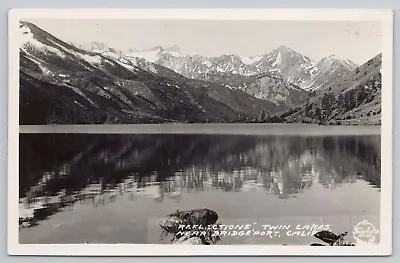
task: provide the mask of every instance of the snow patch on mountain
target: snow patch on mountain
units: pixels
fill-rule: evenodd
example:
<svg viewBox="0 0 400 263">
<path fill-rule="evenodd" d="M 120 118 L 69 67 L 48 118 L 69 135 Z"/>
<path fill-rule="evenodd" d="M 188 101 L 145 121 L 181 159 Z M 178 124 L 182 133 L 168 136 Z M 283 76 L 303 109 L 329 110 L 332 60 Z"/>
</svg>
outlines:
<svg viewBox="0 0 400 263">
<path fill-rule="evenodd" d="M 179 57 L 184 55 L 180 52 L 180 51 L 178 46 L 168 47 L 170 48 L 164 48 L 160 46 L 156 46 L 156 47 L 150 49 L 144 50 L 132 50 L 131 48 L 131 51 L 126 53 L 127 56 L 133 57 L 137 57 L 145 59 L 150 62 L 155 62 L 164 54 L 168 54 L 174 57 Z"/>
<path fill-rule="evenodd" d="M 97 54 L 93 55 L 85 54 L 74 50 L 63 46 L 55 42 L 50 39 L 51 42 L 59 47 L 68 53 L 78 57 L 84 60 L 90 64 L 93 65 L 97 65 L 102 63 L 102 58 L 101 56 Z"/>
<path fill-rule="evenodd" d="M 172 52 L 168 52 L 169 54 L 175 57 L 179 57 L 183 55 L 179 52 L 173 51 Z"/>
<path fill-rule="evenodd" d="M 332 64 L 336 62 L 339 63 L 344 66 L 348 69 L 350 70 L 354 70 L 358 65 L 351 61 L 351 60 L 337 56 L 338 55 L 331 55 L 327 57 L 326 57 L 321 60 L 321 64 L 323 62 Z"/>
<path fill-rule="evenodd" d="M 93 56 L 85 54 L 82 54 L 78 52 L 74 52 L 75 54 L 76 55 L 81 58 L 88 62 L 90 64 L 96 65 L 97 64 L 101 64 L 102 62 L 102 58 L 98 55 Z"/>
<path fill-rule="evenodd" d="M 33 62 L 34 63 L 39 67 L 43 74 L 44 73 L 46 75 L 50 73 L 52 71 L 50 71 L 44 66 L 43 65 L 43 61 L 42 61 L 37 58 L 33 57 L 24 51 L 22 51 L 26 54 L 24 54 L 26 58 Z"/>
<path fill-rule="evenodd" d="M 312 73 L 309 79 L 303 83 L 302 88 L 306 90 L 317 90 L 326 86 L 330 86 L 328 84 L 356 69 L 357 65 L 349 59 L 342 58 L 336 55 L 331 55 L 321 59 L 310 72 Z"/>
<path fill-rule="evenodd" d="M 75 87 L 68 85 L 67 87 L 71 88 L 71 89 L 79 95 L 86 99 L 89 103 L 96 107 L 97 107 L 99 106 L 95 103 L 88 97 L 79 89 Z"/>
<path fill-rule="evenodd" d="M 279 52 L 276 58 L 276 59 L 272 64 L 273 67 L 277 66 L 275 65 L 280 65 L 282 61 L 282 56 L 280 52 Z"/>
<path fill-rule="evenodd" d="M 242 56 L 240 58 L 242 62 L 243 63 L 247 65 L 250 65 L 260 60 L 261 58 L 261 56 L 254 56 L 250 57 Z"/>
<path fill-rule="evenodd" d="M 104 51 L 100 53 L 103 55 L 109 57 L 115 60 L 118 60 L 125 63 L 129 63 L 129 60 L 125 59 L 124 56 L 122 56 L 114 52 L 110 51 Z"/>
<path fill-rule="evenodd" d="M 61 58 L 65 58 L 65 56 L 59 49 L 46 45 L 34 38 L 34 36 L 30 28 L 26 25 L 23 26 L 19 28 L 20 34 L 20 49 L 27 51 L 29 47 L 30 48 L 34 48 L 43 52 L 49 52 L 61 57 Z"/>
<path fill-rule="evenodd" d="M 137 68 L 133 67 L 133 66 L 126 63 L 120 62 L 122 61 L 115 60 L 115 62 L 119 64 L 121 66 L 133 72 L 138 70 Z"/>
<path fill-rule="evenodd" d="M 313 66 L 310 71 L 309 71 L 311 75 L 313 75 L 318 72 L 318 68 L 314 66 Z"/>
<path fill-rule="evenodd" d="M 88 51 L 95 52 L 99 53 L 109 51 L 110 49 L 110 47 L 106 44 L 101 42 L 91 41 L 93 42 L 86 43 L 79 45 L 76 46 L 79 48 Z"/>
<path fill-rule="evenodd" d="M 207 67 L 211 67 L 212 65 L 210 61 L 204 61 L 201 63 L 207 66 Z"/>
<path fill-rule="evenodd" d="M 224 86 L 232 90 L 237 88 L 230 86 L 232 85 L 226 85 Z"/>
<path fill-rule="evenodd" d="M 138 57 L 148 60 L 146 61 L 154 62 L 159 58 L 158 53 L 159 55 L 159 51 L 155 50 L 150 50 L 152 51 L 146 51 L 132 52 L 128 54 L 127 55 L 127 56 L 134 57 Z"/>
</svg>

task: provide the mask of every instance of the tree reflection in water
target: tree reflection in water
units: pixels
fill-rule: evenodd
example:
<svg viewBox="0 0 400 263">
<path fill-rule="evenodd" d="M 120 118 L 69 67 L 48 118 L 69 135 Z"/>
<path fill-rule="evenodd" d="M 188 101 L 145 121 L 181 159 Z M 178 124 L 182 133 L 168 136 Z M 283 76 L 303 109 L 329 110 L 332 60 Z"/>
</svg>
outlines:
<svg viewBox="0 0 400 263">
<path fill-rule="evenodd" d="M 129 199 L 134 201 L 136 196 L 146 196 L 152 198 L 157 202 L 162 202 L 167 198 L 179 202 L 184 192 L 205 191 L 233 191 L 240 192 L 263 191 L 283 199 L 294 197 L 317 183 L 332 189 L 343 183 L 350 183 L 360 179 L 366 181 L 373 187 L 380 189 L 380 136 L 315 136 L 311 137 L 289 136 L 211 135 L 177 135 L 169 134 L 147 135 L 130 135 L 112 134 L 107 135 L 85 134 L 20 134 L 20 225 L 31 226 L 59 211 L 72 206 L 77 202 L 100 206 L 115 201 L 118 197 L 127 195 Z"/>
</svg>

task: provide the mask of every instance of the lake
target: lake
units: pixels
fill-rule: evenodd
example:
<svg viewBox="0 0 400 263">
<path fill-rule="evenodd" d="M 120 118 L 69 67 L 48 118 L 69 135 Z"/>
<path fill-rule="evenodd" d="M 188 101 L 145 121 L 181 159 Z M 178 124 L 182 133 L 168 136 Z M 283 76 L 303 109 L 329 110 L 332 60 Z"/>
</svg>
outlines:
<svg viewBox="0 0 400 263">
<path fill-rule="evenodd" d="M 19 172 L 20 218 L 36 217 L 35 225 L 21 225 L 19 235 L 21 243 L 169 243 L 169 239 L 161 239 L 160 219 L 177 210 L 208 207 L 218 213 L 220 223 L 226 225 L 239 225 L 250 224 L 255 232 L 249 236 L 225 235 L 220 244 L 276 244 L 303 245 L 319 241 L 309 232 L 312 225 L 327 226 L 335 233 L 347 231 L 351 241 L 354 226 L 365 219 L 379 228 L 381 172 L 380 126 L 360 127 L 325 127 L 298 125 L 229 125 L 213 126 L 189 125 L 187 132 L 180 132 L 184 127 L 171 125 L 166 133 L 160 133 L 160 125 L 151 127 L 124 126 L 120 129 L 106 128 L 101 131 L 91 129 L 89 134 L 75 133 L 61 133 L 72 131 L 60 126 L 38 131 L 24 127 L 20 136 L 20 159 Z M 281 228 L 278 236 L 262 235 L 264 229 Z M 52 204 L 63 203 L 55 209 Z"/>
</svg>

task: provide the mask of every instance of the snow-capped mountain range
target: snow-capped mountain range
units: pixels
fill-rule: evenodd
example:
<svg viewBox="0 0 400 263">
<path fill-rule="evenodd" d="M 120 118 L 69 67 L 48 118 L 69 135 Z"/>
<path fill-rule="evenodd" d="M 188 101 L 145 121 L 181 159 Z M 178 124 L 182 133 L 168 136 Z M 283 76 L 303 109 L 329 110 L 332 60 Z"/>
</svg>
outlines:
<svg viewBox="0 0 400 263">
<path fill-rule="evenodd" d="M 343 74 L 355 69 L 357 65 L 348 59 L 339 57 L 332 55 L 324 58 L 319 61 L 315 61 L 283 45 L 278 47 L 270 52 L 256 56 L 247 57 L 230 54 L 226 54 L 216 57 L 208 57 L 200 55 L 190 55 L 182 53 L 177 45 L 166 48 L 159 46 L 143 50 L 131 49 L 124 51 L 120 51 L 110 48 L 105 44 L 95 42 L 79 45 L 80 48 L 90 51 L 94 51 L 115 56 L 124 57 L 129 59 L 135 57 L 143 58 L 147 61 L 166 67 L 188 78 L 208 80 L 212 75 L 228 74 L 250 76 L 262 73 L 268 73 L 281 77 L 289 82 L 306 90 L 314 90 L 322 87 L 328 76 L 328 81 L 333 78 L 338 74 Z"/>
<path fill-rule="evenodd" d="M 319 68 L 327 67 L 335 70 L 325 70 L 325 74 L 321 73 L 320 80 L 324 80 L 319 83 L 325 88 L 317 89 L 313 97 L 309 99 L 306 103 L 279 116 L 289 122 L 311 122 L 330 121 L 351 124 L 372 124 L 376 125 L 381 123 L 381 102 L 382 80 L 381 70 L 382 68 L 382 52 L 365 63 L 353 70 L 354 66 L 351 62 L 347 62 L 347 71 L 343 69 L 343 64 L 339 66 L 335 60 L 331 66 L 332 59 L 321 61 L 318 66 Z M 320 109 L 324 109 L 324 115 L 320 115 Z M 329 102 L 329 95 L 332 100 Z M 334 97 L 330 96 L 334 93 Z"/>
<path fill-rule="evenodd" d="M 252 57 L 241 57 L 233 54 L 210 57 L 183 54 L 177 45 L 166 48 L 159 46 L 145 50 L 130 49 L 123 51 L 115 49 L 103 43 L 95 42 L 79 45 L 65 42 L 29 22 L 21 22 L 19 27 L 20 103 L 20 124 L 81 123 L 144 123 L 177 122 L 254 122 L 269 116 L 290 111 L 293 116 L 293 109 L 300 109 L 306 104 L 317 108 L 325 91 L 334 92 L 337 97 L 343 92 L 353 93 L 361 88 L 365 97 L 352 111 L 364 107 L 365 114 L 377 114 L 379 105 L 380 73 L 381 61 L 379 56 L 360 66 L 347 59 L 331 55 L 317 62 L 285 46 L 280 46 L 269 53 Z M 292 120 L 302 120 L 303 112 L 294 111 L 300 113 Z M 351 112 L 346 118 L 356 116 Z M 310 105 L 310 97 L 314 104 Z"/>
<path fill-rule="evenodd" d="M 334 55 L 329 55 L 331 56 L 326 57 L 321 60 L 314 66 L 315 70 L 314 71 L 314 75 L 307 80 L 302 83 L 302 88 L 312 90 L 316 90 L 320 88 L 328 85 L 337 78 L 342 76 L 352 71 L 358 67 L 355 63 L 347 59 L 340 58 Z"/>
<path fill-rule="evenodd" d="M 61 40 L 29 22 L 21 22 L 19 29 L 20 109 L 20 124 L 35 124 L 134 123 L 191 122 L 233 122 L 253 119 L 258 117 L 262 112 L 269 114 L 285 108 L 286 104 L 257 98 L 239 89 L 229 88 L 220 83 L 187 78 L 167 68 L 141 58 L 128 56 L 110 48 L 106 50 L 99 50 L 106 45 L 97 45 L 89 51 L 79 48 Z"/>
</svg>

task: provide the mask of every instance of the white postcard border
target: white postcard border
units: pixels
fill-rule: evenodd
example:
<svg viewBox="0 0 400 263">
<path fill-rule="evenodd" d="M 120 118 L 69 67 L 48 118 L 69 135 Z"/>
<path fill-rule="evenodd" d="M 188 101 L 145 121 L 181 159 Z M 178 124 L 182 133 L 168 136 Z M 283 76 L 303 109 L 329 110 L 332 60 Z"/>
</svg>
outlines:
<svg viewBox="0 0 400 263">
<path fill-rule="evenodd" d="M 243 255 L 261 256 L 266 255 L 369 255 L 373 256 L 382 255 L 390 255 L 392 251 L 392 136 L 393 64 L 393 11 L 386 9 L 88 9 L 58 9 L 12 9 L 9 13 L 9 85 L 8 94 L 9 98 L 8 113 L 8 206 L 7 227 L 8 255 L 54 255 L 99 256 L 163 256 L 224 255 L 228 256 Z M 216 20 L 260 20 L 337 21 L 382 21 L 382 55 L 382 113 L 381 142 L 382 176 L 381 180 L 380 243 L 374 246 L 334 247 L 290 246 L 244 245 L 226 245 L 204 246 L 132 244 L 18 244 L 18 167 L 19 113 L 19 58 L 17 30 L 19 26 L 19 21 L 26 18 L 93 19 L 189 19 Z"/>
</svg>

